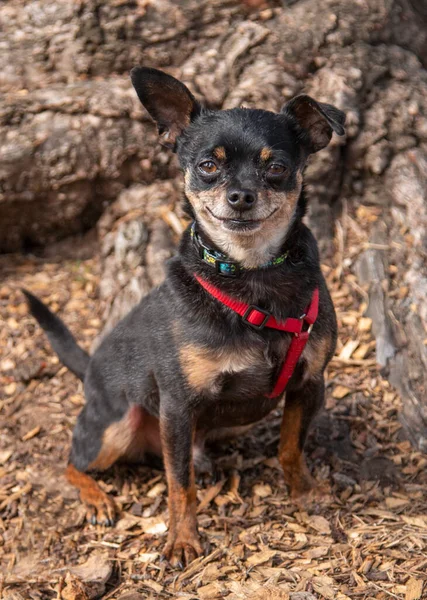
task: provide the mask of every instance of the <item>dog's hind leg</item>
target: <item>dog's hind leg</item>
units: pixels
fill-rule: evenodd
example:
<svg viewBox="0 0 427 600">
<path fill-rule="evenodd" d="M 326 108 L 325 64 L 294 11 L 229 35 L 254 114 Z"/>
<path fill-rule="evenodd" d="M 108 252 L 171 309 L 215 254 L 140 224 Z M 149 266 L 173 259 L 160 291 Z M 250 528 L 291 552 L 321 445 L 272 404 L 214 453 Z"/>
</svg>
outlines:
<svg viewBox="0 0 427 600">
<path fill-rule="evenodd" d="M 69 464 L 65 474 L 68 482 L 79 489 L 80 498 L 87 508 L 87 518 L 90 522 L 111 525 L 114 521 L 116 510 L 114 502 L 100 487 L 96 482 L 86 471 L 103 471 L 109 468 L 117 461 L 129 457 L 133 459 L 138 455 L 142 458 L 146 448 L 143 434 L 147 419 L 147 415 L 142 408 L 135 406 L 124 409 L 121 415 L 116 413 L 114 416 L 117 420 L 107 423 L 100 422 L 100 412 L 94 409 L 94 402 L 86 405 L 80 415 L 74 432 Z"/>
</svg>

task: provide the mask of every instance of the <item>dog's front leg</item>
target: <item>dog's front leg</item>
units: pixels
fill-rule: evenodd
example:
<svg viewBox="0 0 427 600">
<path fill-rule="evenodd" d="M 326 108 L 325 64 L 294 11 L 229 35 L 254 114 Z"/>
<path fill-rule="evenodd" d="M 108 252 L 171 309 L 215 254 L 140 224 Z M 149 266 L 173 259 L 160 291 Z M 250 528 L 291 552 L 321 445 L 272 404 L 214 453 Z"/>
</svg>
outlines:
<svg viewBox="0 0 427 600">
<path fill-rule="evenodd" d="M 311 476 L 306 464 L 303 449 L 310 425 L 314 417 L 323 404 L 324 400 L 324 381 L 322 376 L 317 379 L 308 380 L 301 388 L 287 392 L 281 428 L 279 451 L 279 460 L 283 469 L 285 480 L 290 489 L 292 497 L 296 497 L 308 492 L 314 487 L 314 480 Z"/>
<path fill-rule="evenodd" d="M 168 486 L 169 528 L 168 539 L 164 551 L 165 556 L 173 566 L 182 567 L 189 563 L 202 553 L 202 549 L 197 529 L 196 506 L 196 493 L 192 452 L 194 433 L 194 421 L 192 415 L 170 398 L 163 396 L 161 402 L 160 426 L 163 454 Z"/>
</svg>

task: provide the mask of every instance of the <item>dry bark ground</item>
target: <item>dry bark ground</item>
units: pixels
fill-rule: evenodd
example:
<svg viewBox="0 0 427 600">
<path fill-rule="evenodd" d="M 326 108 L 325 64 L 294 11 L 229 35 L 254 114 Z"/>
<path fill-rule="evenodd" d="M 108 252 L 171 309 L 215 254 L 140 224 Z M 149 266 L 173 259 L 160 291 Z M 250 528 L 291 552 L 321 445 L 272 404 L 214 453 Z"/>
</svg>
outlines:
<svg viewBox="0 0 427 600">
<path fill-rule="evenodd" d="M 243 438 L 211 449 L 222 476 L 218 482 L 206 480 L 199 485 L 199 520 L 205 544 L 205 556 L 191 564 L 184 572 L 173 571 L 159 560 L 167 524 L 165 473 L 144 467 L 118 466 L 102 476 L 103 487 L 114 495 L 122 509 L 120 521 L 111 529 L 86 524 L 75 491 L 67 485 L 62 475 L 66 463 L 72 428 L 83 402 L 82 386 L 53 356 L 44 337 L 27 313 L 19 287 L 31 288 L 60 313 L 85 347 L 89 349 L 101 328 L 105 302 L 99 298 L 100 257 L 83 260 L 11 256 L 1 258 L 0 318 L 4 324 L 1 329 L 0 552 L 2 598 L 11 600 L 51 598 L 79 600 L 96 597 L 135 600 L 146 598 L 256 599 L 327 600 L 399 598 L 409 600 L 427 598 L 427 457 L 404 439 L 398 415 L 402 405 L 397 394 L 378 371 L 370 319 L 364 316 L 366 291 L 358 285 L 350 268 L 367 246 L 366 222 L 375 222 L 377 209 L 368 207 L 342 217 L 337 228 L 346 238 L 345 249 L 337 238 L 335 255 L 324 267 L 338 313 L 341 334 L 336 355 L 328 369 L 327 407 L 317 420 L 308 444 L 309 463 L 318 484 L 318 495 L 301 504 L 290 501 L 276 457 L 280 418 L 279 410 Z"/>
</svg>

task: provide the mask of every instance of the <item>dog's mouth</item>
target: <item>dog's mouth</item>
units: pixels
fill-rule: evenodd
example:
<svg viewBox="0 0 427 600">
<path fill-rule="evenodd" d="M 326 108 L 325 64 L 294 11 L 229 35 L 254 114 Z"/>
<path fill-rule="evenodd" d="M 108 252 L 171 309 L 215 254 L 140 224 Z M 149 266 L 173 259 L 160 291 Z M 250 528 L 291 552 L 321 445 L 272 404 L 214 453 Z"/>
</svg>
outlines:
<svg viewBox="0 0 427 600">
<path fill-rule="evenodd" d="M 214 214 L 212 210 L 208 207 L 206 207 L 211 216 L 215 219 L 221 222 L 222 226 L 226 229 L 233 231 L 245 232 L 246 231 L 253 231 L 260 228 L 262 224 L 272 216 L 279 208 L 276 208 L 266 217 L 262 219 L 255 219 L 233 218 L 221 217 Z"/>
</svg>

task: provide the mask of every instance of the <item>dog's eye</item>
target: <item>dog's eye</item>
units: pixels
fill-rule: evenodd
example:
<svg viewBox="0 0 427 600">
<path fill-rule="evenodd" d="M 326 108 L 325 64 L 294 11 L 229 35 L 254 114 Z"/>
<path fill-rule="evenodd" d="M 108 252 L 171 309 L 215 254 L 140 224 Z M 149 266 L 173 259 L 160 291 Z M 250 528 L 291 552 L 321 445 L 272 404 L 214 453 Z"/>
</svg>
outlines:
<svg viewBox="0 0 427 600">
<path fill-rule="evenodd" d="M 208 174 L 210 175 L 215 173 L 219 170 L 217 166 L 213 161 L 209 160 L 208 161 L 204 161 L 199 164 L 199 168 L 202 173 Z"/>
<path fill-rule="evenodd" d="M 286 171 L 286 167 L 280 164 L 274 163 L 267 168 L 267 174 L 272 176 L 276 176 L 283 175 Z"/>
</svg>

